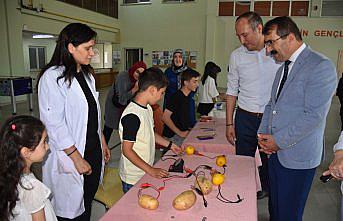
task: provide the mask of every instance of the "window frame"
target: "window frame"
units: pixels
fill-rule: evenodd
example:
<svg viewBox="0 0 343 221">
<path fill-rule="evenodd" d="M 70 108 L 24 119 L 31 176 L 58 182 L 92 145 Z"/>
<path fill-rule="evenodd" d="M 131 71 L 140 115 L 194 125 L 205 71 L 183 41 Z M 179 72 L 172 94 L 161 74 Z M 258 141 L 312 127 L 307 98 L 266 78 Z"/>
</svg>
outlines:
<svg viewBox="0 0 343 221">
<path fill-rule="evenodd" d="M 147 1 L 139 0 L 135 0 L 138 2 L 134 3 L 126 3 L 125 0 L 122 0 L 122 4 L 120 5 L 124 6 L 137 5 L 148 5 L 152 4 L 151 0 Z"/>
</svg>

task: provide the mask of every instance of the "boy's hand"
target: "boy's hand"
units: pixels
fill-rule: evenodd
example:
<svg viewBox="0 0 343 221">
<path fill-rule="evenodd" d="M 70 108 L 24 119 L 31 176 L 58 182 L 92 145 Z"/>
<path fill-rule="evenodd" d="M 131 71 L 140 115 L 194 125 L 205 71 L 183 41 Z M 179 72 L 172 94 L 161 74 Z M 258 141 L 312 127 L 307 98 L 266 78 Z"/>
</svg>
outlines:
<svg viewBox="0 0 343 221">
<path fill-rule="evenodd" d="M 147 172 L 150 176 L 161 179 L 162 178 L 167 177 L 169 174 L 166 170 L 159 168 L 150 167 L 152 168 L 148 171 Z"/>
<path fill-rule="evenodd" d="M 171 150 L 176 154 L 180 154 L 182 152 L 182 148 L 173 143 L 171 147 Z"/>
</svg>

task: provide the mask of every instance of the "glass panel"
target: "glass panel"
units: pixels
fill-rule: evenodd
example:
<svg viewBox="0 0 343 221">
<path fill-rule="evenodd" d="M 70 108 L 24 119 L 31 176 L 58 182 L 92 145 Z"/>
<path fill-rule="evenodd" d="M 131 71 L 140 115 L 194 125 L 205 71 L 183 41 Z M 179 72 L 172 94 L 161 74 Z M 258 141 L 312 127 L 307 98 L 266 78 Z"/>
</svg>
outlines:
<svg viewBox="0 0 343 221">
<path fill-rule="evenodd" d="M 97 0 L 97 11 L 103 14 L 107 15 L 109 14 L 109 10 L 108 5 L 109 7 L 108 2 L 108 0 Z"/>
<path fill-rule="evenodd" d="M 236 2 L 235 15 L 238 16 L 246 12 L 249 12 L 250 10 L 250 4 L 251 4 L 250 2 L 242 1 L 238 1 Z"/>
<path fill-rule="evenodd" d="M 289 1 L 275 1 L 277 2 L 273 2 L 273 9 L 272 16 L 288 16 L 289 14 L 289 3 L 290 5 Z"/>
<path fill-rule="evenodd" d="M 341 0 L 323 0 L 322 5 L 322 16 L 343 16 L 343 1 Z"/>
<path fill-rule="evenodd" d="M 38 48 L 38 53 L 39 67 L 37 68 L 41 69 L 45 66 L 46 62 L 45 61 L 45 48 Z"/>
<path fill-rule="evenodd" d="M 76 6 L 82 7 L 82 0 L 65 0 L 65 2 Z"/>
<path fill-rule="evenodd" d="M 234 5 L 233 2 L 219 2 L 219 16 L 233 16 L 233 9 Z"/>
<path fill-rule="evenodd" d="M 96 11 L 96 0 L 83 0 L 83 7 L 90 10 L 95 11 Z"/>
<path fill-rule="evenodd" d="M 259 1 L 254 3 L 254 11 L 260 15 L 261 16 L 269 16 L 270 14 L 271 2 L 269 1 Z"/>
<path fill-rule="evenodd" d="M 30 65 L 30 69 L 37 69 L 37 53 L 36 48 L 29 48 L 29 55 Z"/>
<path fill-rule="evenodd" d="M 109 0 L 109 16 L 116 18 L 118 18 L 118 0 Z"/>
<path fill-rule="evenodd" d="M 124 0 L 124 2 L 125 4 L 136 3 L 139 1 L 137 0 Z"/>
<path fill-rule="evenodd" d="M 308 16 L 309 2 L 307 1 L 292 1 L 291 12 L 291 16 Z"/>
</svg>

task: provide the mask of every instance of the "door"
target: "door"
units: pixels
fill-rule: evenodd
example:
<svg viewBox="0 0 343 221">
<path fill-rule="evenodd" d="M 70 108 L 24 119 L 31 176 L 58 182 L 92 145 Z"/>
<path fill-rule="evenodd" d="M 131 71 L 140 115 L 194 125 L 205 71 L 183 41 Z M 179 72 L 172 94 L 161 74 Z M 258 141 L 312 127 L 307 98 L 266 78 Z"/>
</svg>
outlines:
<svg viewBox="0 0 343 221">
<path fill-rule="evenodd" d="M 126 60 L 125 67 L 127 71 L 133 64 L 134 64 L 139 61 L 142 61 L 143 59 L 143 48 L 127 48 L 126 50 L 125 48 Z"/>
</svg>

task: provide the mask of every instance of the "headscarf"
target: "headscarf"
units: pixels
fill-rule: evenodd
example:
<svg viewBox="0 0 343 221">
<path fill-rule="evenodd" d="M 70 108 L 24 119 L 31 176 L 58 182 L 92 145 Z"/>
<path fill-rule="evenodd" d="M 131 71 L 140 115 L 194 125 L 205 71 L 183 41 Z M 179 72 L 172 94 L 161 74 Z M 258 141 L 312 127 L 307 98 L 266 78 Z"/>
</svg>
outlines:
<svg viewBox="0 0 343 221">
<path fill-rule="evenodd" d="M 182 49 L 176 49 L 173 54 L 172 62 L 172 66 L 171 67 L 173 72 L 178 74 L 184 71 L 188 68 L 187 65 L 187 61 L 183 55 L 183 53 Z M 182 56 L 182 65 L 178 67 L 175 66 L 174 61 L 174 56 L 176 53 L 180 53 Z"/>
<path fill-rule="evenodd" d="M 143 61 L 139 61 L 135 63 L 136 64 L 133 64 L 131 68 L 129 68 L 128 72 L 129 74 L 130 80 L 133 84 L 137 81 L 136 80 L 133 75 L 134 75 L 134 73 L 137 69 L 141 68 L 146 69 L 147 67 L 147 66 Z"/>
</svg>

